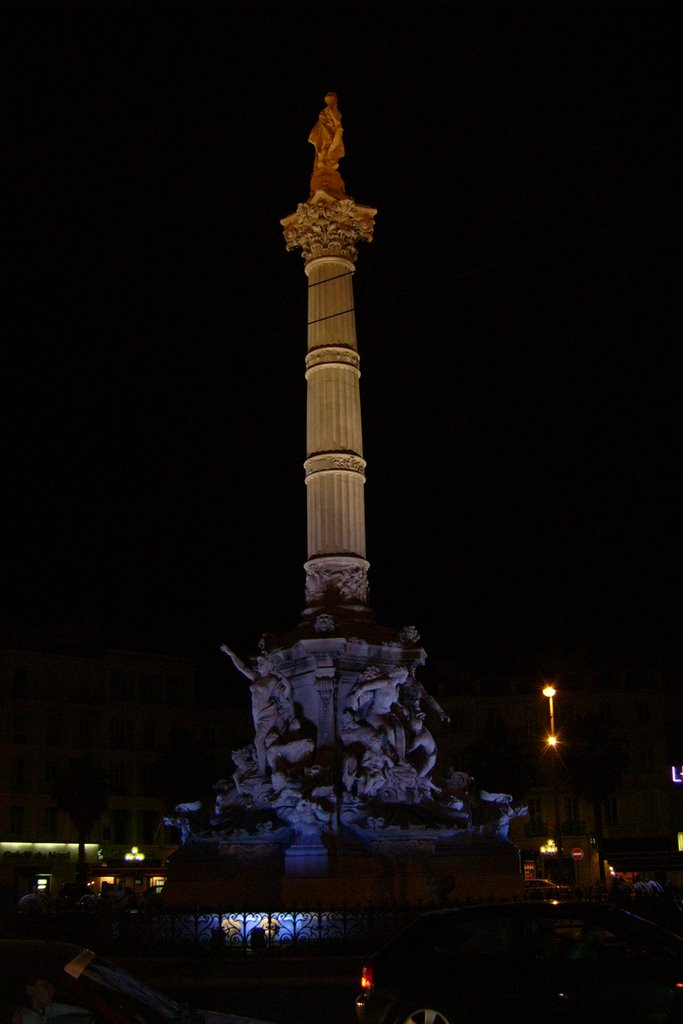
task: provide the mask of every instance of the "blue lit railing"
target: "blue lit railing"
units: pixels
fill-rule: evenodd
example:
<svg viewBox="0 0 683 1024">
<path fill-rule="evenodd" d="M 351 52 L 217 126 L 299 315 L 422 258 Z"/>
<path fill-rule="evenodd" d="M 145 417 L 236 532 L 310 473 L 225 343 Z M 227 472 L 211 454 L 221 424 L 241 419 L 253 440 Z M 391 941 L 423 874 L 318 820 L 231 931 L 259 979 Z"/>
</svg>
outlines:
<svg viewBox="0 0 683 1024">
<path fill-rule="evenodd" d="M 344 906 L 311 910 L 253 911 L 174 911 L 149 907 L 117 912 L 95 901 L 86 907 L 60 908 L 46 900 L 28 912 L 16 911 L 0 916 L 0 929 L 4 934 L 21 937 L 31 936 L 77 942 L 101 950 L 134 948 L 138 951 L 207 950 L 229 954 L 331 952 L 364 951 L 386 940 L 421 912 L 430 908 L 430 904 L 420 903 L 405 908 L 381 909 L 369 905 L 350 907 Z"/>
</svg>

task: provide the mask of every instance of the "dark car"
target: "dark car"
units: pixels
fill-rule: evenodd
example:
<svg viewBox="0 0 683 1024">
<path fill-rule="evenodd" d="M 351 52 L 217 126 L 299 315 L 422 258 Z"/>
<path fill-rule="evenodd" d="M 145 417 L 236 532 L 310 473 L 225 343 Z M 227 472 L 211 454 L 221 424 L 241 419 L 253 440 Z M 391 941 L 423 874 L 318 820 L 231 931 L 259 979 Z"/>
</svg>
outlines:
<svg viewBox="0 0 683 1024">
<path fill-rule="evenodd" d="M 112 962 L 98 956 L 90 950 L 72 944 L 35 940 L 20 940 L 0 939 L 0 1024 L 11 1024 L 16 1009 L 26 1003 L 25 982 L 32 975 L 54 985 L 54 1006 L 46 1011 L 51 1024 L 173 1024 L 182 1020 L 182 1024 L 259 1024 L 250 1018 L 229 1014 L 195 1011 L 179 1004 L 132 976 Z"/>
<path fill-rule="evenodd" d="M 523 902 L 464 907 L 423 914 L 368 960 L 362 970 L 361 989 L 355 1004 L 359 1024 L 466 1024 L 500 1022 L 605 1024 L 609 1020 L 625 1024 L 681 1024 L 683 1020 L 683 938 L 626 911 L 603 904 L 575 903 Z"/>
<path fill-rule="evenodd" d="M 561 885 L 545 878 L 536 878 L 524 881 L 524 894 L 527 899 L 536 899 L 545 900 L 560 899 L 564 900 L 572 898 L 573 894 L 572 888 L 567 885 Z"/>
</svg>

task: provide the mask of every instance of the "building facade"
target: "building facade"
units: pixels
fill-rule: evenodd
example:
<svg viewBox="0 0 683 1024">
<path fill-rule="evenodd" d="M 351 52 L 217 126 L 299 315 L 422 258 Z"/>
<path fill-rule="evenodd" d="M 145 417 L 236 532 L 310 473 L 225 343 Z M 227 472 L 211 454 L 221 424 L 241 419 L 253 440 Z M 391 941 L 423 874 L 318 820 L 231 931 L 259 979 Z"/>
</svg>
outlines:
<svg viewBox="0 0 683 1024">
<path fill-rule="evenodd" d="M 602 844 L 603 872 L 607 885 L 614 873 L 632 882 L 638 879 L 683 884 L 683 706 L 680 682 L 665 673 L 648 669 L 599 669 L 568 664 L 555 678 L 554 725 L 557 747 L 549 746 L 550 725 L 549 702 L 539 678 L 468 678 L 442 667 L 440 698 L 452 721 L 439 740 L 441 762 L 467 770 L 474 748 L 489 774 L 487 785 L 508 790 L 528 805 L 528 814 L 511 822 L 510 838 L 521 849 L 527 877 L 545 876 L 586 889 L 601 883 L 599 848 Z M 509 778 L 490 748 L 499 741 L 509 753 Z M 604 736 L 586 736 L 589 723 L 605 722 Z M 592 790 L 584 775 L 591 770 L 606 783 Z M 516 762 L 525 760 L 528 773 Z M 615 768 L 610 759 L 622 760 Z"/>
<path fill-rule="evenodd" d="M 0 690 L 3 706 L 0 728 L 0 887 L 9 900 L 37 890 L 54 896 L 76 877 L 77 833 L 71 817 L 55 805 L 53 789 L 56 778 L 69 771 L 74 758 L 89 758 L 93 765 L 106 771 L 108 783 L 107 807 L 87 838 L 86 857 L 95 889 L 102 879 L 125 883 L 138 892 L 163 883 L 165 861 L 178 844 L 178 830 L 163 824 L 180 774 L 188 773 L 186 799 L 198 796 L 210 801 L 212 784 L 230 768 L 227 730 L 238 731 L 240 712 L 201 708 L 197 700 L 197 665 L 190 659 L 147 653 L 107 650 L 91 652 L 5 647 L 0 653 Z M 206 771 L 201 794 L 191 789 L 193 763 L 198 773 Z"/>
<path fill-rule="evenodd" d="M 164 883 L 164 864 L 179 842 L 178 830 L 165 824 L 174 791 L 204 800 L 204 816 L 211 814 L 212 783 L 232 772 L 231 752 L 251 731 L 249 699 L 206 708 L 198 698 L 197 664 L 190 659 L 148 653 L 107 650 L 91 652 L 14 646 L 0 649 L 0 692 L 4 711 L 0 721 L 0 892 L 8 903 L 37 890 L 54 896 L 75 879 L 78 849 L 74 823 L 53 801 L 53 784 L 74 759 L 88 754 L 95 766 L 105 769 L 110 783 L 105 809 L 88 838 L 86 856 L 95 892 L 103 881 L 120 882 L 139 894 Z M 471 678 L 444 664 L 431 687 L 451 719 L 438 733 L 439 764 L 475 773 L 479 764 L 489 775 L 472 783 L 508 791 L 528 805 L 528 815 L 511 821 L 509 838 L 521 849 L 525 875 L 549 877 L 587 889 L 600 883 L 598 832 L 602 824 L 604 872 L 608 885 L 612 871 L 631 882 L 640 879 L 683 885 L 683 703 L 679 681 L 653 670 L 599 670 L 567 665 L 557 676 L 554 709 L 558 748 L 548 748 L 549 706 L 538 678 Z M 603 737 L 605 750 L 625 753 L 616 787 L 599 802 L 600 823 L 596 821 L 596 807 L 576 781 L 578 729 L 598 709 L 606 709 L 611 735 Z M 177 779 L 187 775 L 185 789 L 177 789 Z"/>
</svg>

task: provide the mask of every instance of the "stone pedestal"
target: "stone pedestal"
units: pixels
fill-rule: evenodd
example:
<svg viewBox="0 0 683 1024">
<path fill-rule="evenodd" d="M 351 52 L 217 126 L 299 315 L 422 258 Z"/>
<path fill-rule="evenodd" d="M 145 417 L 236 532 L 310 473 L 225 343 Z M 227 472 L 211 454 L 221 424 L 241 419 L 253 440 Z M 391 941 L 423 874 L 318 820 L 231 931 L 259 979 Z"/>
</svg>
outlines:
<svg viewBox="0 0 683 1024">
<path fill-rule="evenodd" d="M 329 855 L 326 846 L 319 842 L 294 844 L 285 851 L 284 864 L 285 879 L 327 879 L 330 874 Z"/>
<path fill-rule="evenodd" d="M 235 850 L 227 857 L 217 844 L 203 843 L 191 844 L 171 856 L 163 901 L 167 907 L 187 909 L 198 906 L 238 913 L 247 910 L 267 912 L 347 905 L 372 904 L 376 909 L 417 905 L 438 906 L 450 903 L 516 899 L 524 896 L 519 850 L 505 839 L 464 837 L 456 844 L 406 835 L 360 843 L 357 836 L 342 836 L 334 848 L 322 844 L 290 847 L 283 851 L 278 843 L 271 848 Z"/>
</svg>

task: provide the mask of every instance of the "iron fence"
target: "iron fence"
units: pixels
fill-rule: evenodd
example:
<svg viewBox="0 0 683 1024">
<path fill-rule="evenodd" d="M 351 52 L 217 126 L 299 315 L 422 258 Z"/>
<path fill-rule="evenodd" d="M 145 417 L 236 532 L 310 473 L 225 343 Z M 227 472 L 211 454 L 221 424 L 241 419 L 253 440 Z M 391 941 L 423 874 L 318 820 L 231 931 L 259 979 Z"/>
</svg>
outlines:
<svg viewBox="0 0 683 1024">
<path fill-rule="evenodd" d="M 422 904 L 404 908 L 382 909 L 371 906 L 252 911 L 212 910 L 175 911 L 145 907 L 117 908 L 94 902 L 90 905 L 62 908 L 47 902 L 4 912 L 0 920 L 0 932 L 3 936 L 39 938 L 72 942 L 93 948 L 100 952 L 148 954 L 205 953 L 233 956 L 366 953 L 381 944 L 428 907 Z"/>
<path fill-rule="evenodd" d="M 387 908 L 371 904 L 260 911 L 221 909 L 170 910 L 161 906 L 132 905 L 117 907 L 98 900 L 67 907 L 48 901 L 39 901 L 4 911 L 0 916 L 0 936 L 5 937 L 31 937 L 71 942 L 92 948 L 104 954 L 164 956 L 183 955 L 239 957 L 244 956 L 285 956 L 364 955 L 376 949 L 422 912 L 444 905 L 420 902 L 407 906 Z M 672 895 L 639 893 L 620 903 L 628 909 L 683 934 L 683 897 L 678 893 Z M 611 901 L 607 888 L 600 887 L 573 895 L 587 901 Z"/>
</svg>

